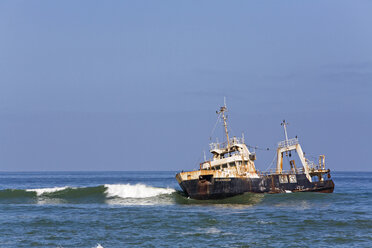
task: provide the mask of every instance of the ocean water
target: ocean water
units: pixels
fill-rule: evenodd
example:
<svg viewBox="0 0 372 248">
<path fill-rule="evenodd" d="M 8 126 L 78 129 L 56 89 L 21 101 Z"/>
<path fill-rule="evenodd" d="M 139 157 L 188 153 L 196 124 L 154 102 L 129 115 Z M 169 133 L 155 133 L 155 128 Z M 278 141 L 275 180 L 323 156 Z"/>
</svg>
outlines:
<svg viewBox="0 0 372 248">
<path fill-rule="evenodd" d="M 333 194 L 312 193 L 266 194 L 247 194 L 223 200 L 203 201 L 188 199 L 182 195 L 175 179 L 175 172 L 29 172 L 17 173 L 1 172 L 0 177 L 0 247 L 170 247 L 337 247 L 372 247 L 372 173 L 352 172 L 332 172 L 333 178 L 336 186 Z"/>
</svg>

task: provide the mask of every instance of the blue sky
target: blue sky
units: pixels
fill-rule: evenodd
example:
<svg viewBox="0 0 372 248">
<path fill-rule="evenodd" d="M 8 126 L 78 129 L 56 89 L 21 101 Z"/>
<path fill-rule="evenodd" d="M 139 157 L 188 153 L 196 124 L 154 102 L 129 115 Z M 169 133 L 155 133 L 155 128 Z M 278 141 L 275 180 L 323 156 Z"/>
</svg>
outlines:
<svg viewBox="0 0 372 248">
<path fill-rule="evenodd" d="M 326 154 L 327 166 L 334 170 L 372 170 L 369 154 L 372 137 L 372 28 L 372 1 L 359 1 L 0 1 L 0 171 L 63 170 L 186 170 L 196 168 L 205 149 L 208 153 L 209 136 L 215 122 L 215 112 L 227 96 L 231 132 L 237 136 L 244 131 L 247 144 L 274 148 L 283 135 L 280 123 L 284 118 L 290 123 L 289 136 L 298 135 L 306 154 Z M 264 170 L 274 157 L 274 152 L 258 152 L 256 166 Z"/>
</svg>

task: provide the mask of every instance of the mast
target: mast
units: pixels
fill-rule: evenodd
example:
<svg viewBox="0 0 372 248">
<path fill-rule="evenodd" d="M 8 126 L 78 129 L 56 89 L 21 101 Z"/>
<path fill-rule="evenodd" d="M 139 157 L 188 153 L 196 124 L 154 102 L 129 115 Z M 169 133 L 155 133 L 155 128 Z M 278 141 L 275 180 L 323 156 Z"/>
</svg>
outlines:
<svg viewBox="0 0 372 248">
<path fill-rule="evenodd" d="M 222 114 L 222 118 L 224 122 L 225 133 L 226 135 L 227 141 L 227 145 L 228 149 L 230 147 L 228 131 L 227 126 L 227 117 L 225 115 L 225 111 L 227 111 L 226 102 L 226 98 L 224 98 L 224 106 L 220 108 L 220 111 L 217 111 L 217 114 Z"/>
<path fill-rule="evenodd" d="M 289 123 L 285 123 L 287 122 L 284 120 L 283 121 L 281 124 L 284 128 L 285 137 L 286 141 L 286 145 L 288 146 L 288 139 L 287 132 L 286 128 Z"/>
</svg>

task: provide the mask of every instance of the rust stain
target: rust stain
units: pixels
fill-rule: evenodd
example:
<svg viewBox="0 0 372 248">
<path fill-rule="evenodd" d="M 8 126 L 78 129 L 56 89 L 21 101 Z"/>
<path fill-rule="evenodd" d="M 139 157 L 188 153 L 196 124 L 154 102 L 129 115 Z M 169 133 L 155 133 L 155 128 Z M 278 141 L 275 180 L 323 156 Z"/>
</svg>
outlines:
<svg viewBox="0 0 372 248">
<path fill-rule="evenodd" d="M 272 174 L 271 178 L 272 186 L 272 192 L 275 192 L 275 186 L 274 181 L 274 177 Z"/>
</svg>

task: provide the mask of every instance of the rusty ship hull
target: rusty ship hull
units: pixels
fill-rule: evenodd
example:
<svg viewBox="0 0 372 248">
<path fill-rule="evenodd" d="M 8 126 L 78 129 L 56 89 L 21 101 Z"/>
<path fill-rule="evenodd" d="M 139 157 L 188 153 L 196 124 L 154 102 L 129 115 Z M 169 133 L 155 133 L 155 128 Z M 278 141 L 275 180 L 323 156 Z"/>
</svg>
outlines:
<svg viewBox="0 0 372 248">
<path fill-rule="evenodd" d="M 213 175 L 201 176 L 197 179 L 187 180 L 182 180 L 182 173 L 178 173 L 176 177 L 180 186 L 186 195 L 191 198 L 200 200 L 215 199 L 221 199 L 238 195 L 250 192 L 253 193 L 278 193 L 301 192 L 311 192 L 332 193 L 334 189 L 334 183 L 332 179 L 328 179 L 320 181 L 310 182 L 305 174 L 277 175 L 268 175 L 260 176 L 257 178 L 246 178 L 242 177 L 228 178 L 214 178 Z"/>
</svg>

